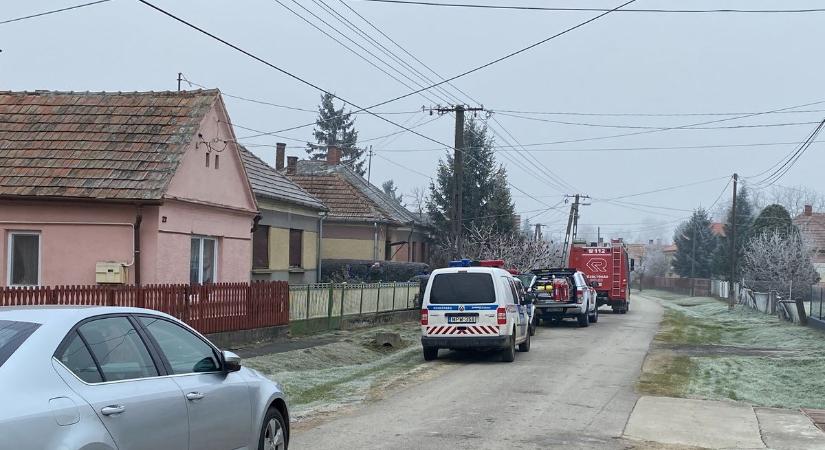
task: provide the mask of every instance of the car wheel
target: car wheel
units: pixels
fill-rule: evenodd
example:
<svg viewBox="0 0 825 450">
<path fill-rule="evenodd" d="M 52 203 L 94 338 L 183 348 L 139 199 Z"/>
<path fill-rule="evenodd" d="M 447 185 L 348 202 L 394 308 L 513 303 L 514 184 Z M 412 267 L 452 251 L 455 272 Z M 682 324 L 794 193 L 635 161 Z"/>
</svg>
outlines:
<svg viewBox="0 0 825 450">
<path fill-rule="evenodd" d="M 589 316 L 589 321 L 592 323 L 597 323 L 598 321 L 598 308 L 595 308 L 593 312 L 594 313 Z"/>
<path fill-rule="evenodd" d="M 288 446 L 288 442 L 286 429 L 284 419 L 281 413 L 275 408 L 270 408 L 265 416 L 259 441 L 259 450 L 286 450 Z"/>
<path fill-rule="evenodd" d="M 436 347 L 423 347 L 423 353 L 425 362 L 426 361 L 431 361 L 437 359 L 438 355 L 438 348 Z"/>
<path fill-rule="evenodd" d="M 513 362 L 515 358 L 516 349 L 515 348 L 515 329 L 512 335 L 509 340 L 508 347 L 501 352 L 501 358 L 502 362 Z"/>
<path fill-rule="evenodd" d="M 531 338 L 530 333 L 528 333 L 524 342 L 520 344 L 519 345 L 519 351 L 522 352 L 528 352 L 530 351 L 531 343 Z"/>
<path fill-rule="evenodd" d="M 582 313 L 577 316 L 578 326 L 581 327 L 588 327 L 589 325 L 589 321 L 588 314 L 589 313 L 586 312 Z"/>
<path fill-rule="evenodd" d="M 533 317 L 535 318 L 530 322 L 529 328 L 529 332 L 530 336 L 531 336 L 535 335 L 538 324 L 540 319 L 537 318 L 537 317 Z"/>
</svg>

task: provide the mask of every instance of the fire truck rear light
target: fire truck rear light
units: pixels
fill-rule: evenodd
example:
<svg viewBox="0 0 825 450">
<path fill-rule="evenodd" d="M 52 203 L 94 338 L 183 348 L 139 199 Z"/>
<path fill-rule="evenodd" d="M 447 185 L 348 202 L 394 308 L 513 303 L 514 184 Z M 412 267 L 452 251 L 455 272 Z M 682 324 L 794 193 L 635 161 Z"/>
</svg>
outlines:
<svg viewBox="0 0 825 450">
<path fill-rule="evenodd" d="M 424 309 L 422 309 L 421 312 L 420 321 L 421 325 L 428 325 L 428 310 Z"/>
<path fill-rule="evenodd" d="M 507 309 L 503 307 L 499 307 L 498 309 L 497 307 L 497 324 L 500 325 L 506 325 L 507 321 L 506 310 Z"/>
</svg>

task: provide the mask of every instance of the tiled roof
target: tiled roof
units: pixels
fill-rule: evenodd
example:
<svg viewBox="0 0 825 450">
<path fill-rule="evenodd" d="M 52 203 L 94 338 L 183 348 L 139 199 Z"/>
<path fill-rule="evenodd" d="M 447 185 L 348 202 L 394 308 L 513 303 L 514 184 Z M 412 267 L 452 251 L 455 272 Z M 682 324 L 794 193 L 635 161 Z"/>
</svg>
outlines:
<svg viewBox="0 0 825 450">
<path fill-rule="evenodd" d="M 288 175 L 291 179 L 313 195 L 317 197 L 328 207 L 331 219 L 386 222 L 386 223 L 407 224 L 414 222 L 420 226 L 425 226 L 416 215 L 390 199 L 382 190 L 370 184 L 362 177 L 345 165 L 328 166 L 325 161 L 311 161 L 303 160 L 298 162 L 296 175 Z"/>
<path fill-rule="evenodd" d="M 825 213 L 814 213 L 810 215 L 800 215 L 794 218 L 793 222 L 804 236 L 809 239 L 814 251 L 813 260 L 818 263 L 825 263 Z"/>
<path fill-rule="evenodd" d="M 279 201 L 283 201 L 320 210 L 327 210 L 322 202 L 285 176 L 277 171 L 244 147 L 241 147 L 241 155 L 251 185 L 255 195 Z"/>
<path fill-rule="evenodd" d="M 106 93 L 102 92 L 0 92 L 0 196 L 16 196 L 86 198 L 121 200 L 157 200 L 162 198 L 188 144 L 198 130 L 201 121 L 219 96 L 217 89 L 179 92 Z"/>
</svg>

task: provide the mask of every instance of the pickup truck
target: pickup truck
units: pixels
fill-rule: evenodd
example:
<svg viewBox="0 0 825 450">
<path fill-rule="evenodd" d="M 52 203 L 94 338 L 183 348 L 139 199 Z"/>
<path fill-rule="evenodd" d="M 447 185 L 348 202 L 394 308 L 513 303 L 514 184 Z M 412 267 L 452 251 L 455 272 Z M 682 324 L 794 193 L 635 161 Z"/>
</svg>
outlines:
<svg viewBox="0 0 825 450">
<path fill-rule="evenodd" d="M 531 272 L 537 277 L 530 288 L 536 311 L 536 315 L 539 320 L 556 322 L 566 318 L 576 318 L 579 327 L 586 327 L 598 321 L 597 293 L 593 286 L 589 285 L 587 278 L 582 272 L 572 268 L 552 268 L 548 269 L 538 269 Z"/>
</svg>

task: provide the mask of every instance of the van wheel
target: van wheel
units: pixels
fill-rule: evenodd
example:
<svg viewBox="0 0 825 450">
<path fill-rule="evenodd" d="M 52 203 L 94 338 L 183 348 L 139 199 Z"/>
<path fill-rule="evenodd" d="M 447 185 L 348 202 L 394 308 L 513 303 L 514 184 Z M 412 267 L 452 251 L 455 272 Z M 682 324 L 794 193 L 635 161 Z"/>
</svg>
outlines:
<svg viewBox="0 0 825 450">
<path fill-rule="evenodd" d="M 592 323 L 597 323 L 598 321 L 598 308 L 595 308 L 593 314 L 592 313 L 589 317 L 589 321 Z"/>
<path fill-rule="evenodd" d="M 525 340 L 523 343 L 519 344 L 519 351 L 522 352 L 528 352 L 530 351 L 531 341 L 531 336 L 529 332 L 528 332 Z"/>
<path fill-rule="evenodd" d="M 437 359 L 438 355 L 438 348 L 436 347 L 423 347 L 423 353 L 425 362 L 426 361 L 431 361 Z"/>
<path fill-rule="evenodd" d="M 581 327 L 588 327 L 589 325 L 589 321 L 588 314 L 589 313 L 585 312 L 577 316 L 578 326 Z"/>
<path fill-rule="evenodd" d="M 502 362 L 513 362 L 515 358 L 516 349 L 515 348 L 515 329 L 513 335 L 509 338 L 508 348 L 507 348 L 501 352 L 501 358 Z"/>
</svg>

